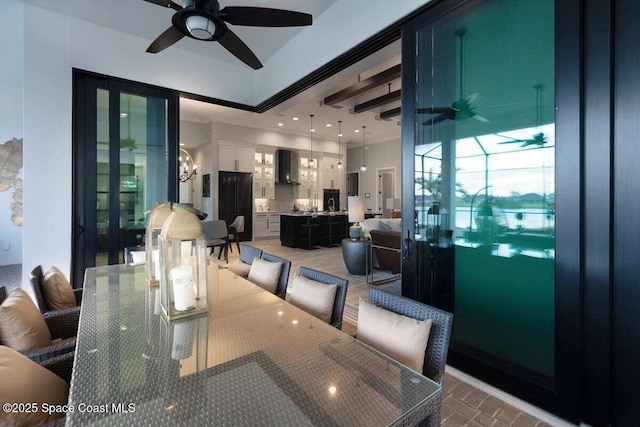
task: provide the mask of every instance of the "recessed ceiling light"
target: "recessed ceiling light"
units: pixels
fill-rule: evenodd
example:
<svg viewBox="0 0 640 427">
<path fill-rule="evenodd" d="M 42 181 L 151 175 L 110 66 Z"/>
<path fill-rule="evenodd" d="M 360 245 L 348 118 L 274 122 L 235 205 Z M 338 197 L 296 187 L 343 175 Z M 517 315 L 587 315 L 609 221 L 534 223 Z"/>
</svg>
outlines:
<svg viewBox="0 0 640 427">
<path fill-rule="evenodd" d="M 326 126 L 327 127 L 332 127 L 332 124 L 331 123 L 327 123 Z"/>
<path fill-rule="evenodd" d="M 284 123 L 278 123 L 279 128 L 280 127 L 283 127 L 284 125 Z"/>
<path fill-rule="evenodd" d="M 128 115 L 128 113 L 120 113 L 120 118 L 126 118 Z"/>
<path fill-rule="evenodd" d="M 343 134 L 341 133 L 338 134 L 339 137 L 343 137 Z"/>
<path fill-rule="evenodd" d="M 183 143 L 178 144 L 181 146 L 185 146 L 185 144 Z"/>
<path fill-rule="evenodd" d="M 300 119 L 298 117 L 294 117 L 293 116 L 292 120 L 296 121 Z"/>
<path fill-rule="evenodd" d="M 359 133 L 360 131 L 361 130 L 357 129 L 356 128 L 355 133 Z"/>
</svg>

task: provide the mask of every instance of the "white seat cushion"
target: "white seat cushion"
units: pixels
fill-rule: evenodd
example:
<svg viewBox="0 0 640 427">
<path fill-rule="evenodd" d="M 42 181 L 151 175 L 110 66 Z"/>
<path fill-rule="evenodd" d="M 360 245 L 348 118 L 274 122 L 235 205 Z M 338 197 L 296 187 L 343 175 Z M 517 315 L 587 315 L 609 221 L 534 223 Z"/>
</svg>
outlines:
<svg viewBox="0 0 640 427">
<path fill-rule="evenodd" d="M 275 293 L 278 283 L 282 266 L 282 262 L 272 262 L 260 259 L 261 258 L 256 257 L 251 264 L 248 276 L 248 280 L 258 285 L 264 289 L 272 293 Z"/>
<path fill-rule="evenodd" d="M 360 297 L 358 312 L 357 339 L 378 350 L 397 361 L 421 373 L 423 369 L 426 348 L 432 323 L 431 319 L 422 321 L 398 314 L 372 304 Z"/>
<path fill-rule="evenodd" d="M 31 299 L 22 289 L 18 288 L 13 290 L 0 307 L 0 343 L 20 352 L 25 352 L 37 348 L 45 347 L 51 345 L 51 337 L 50 332 L 40 312 Z"/>
<path fill-rule="evenodd" d="M 338 284 L 327 284 L 307 278 L 301 275 L 297 275 L 294 279 L 290 292 L 290 302 L 300 308 L 327 323 L 330 323 Z"/>
<path fill-rule="evenodd" d="M 249 274 L 251 268 L 251 264 L 246 264 L 239 259 L 229 266 L 229 270 L 230 270 L 236 274 L 246 278 Z"/>
<path fill-rule="evenodd" d="M 63 413 L 55 413 L 50 414 L 41 411 L 44 403 L 51 406 L 66 405 L 68 397 L 68 384 L 54 373 L 23 356 L 14 350 L 4 346 L 0 346 L 0 376 L 2 380 L 0 384 L 0 401 L 14 403 L 37 404 L 30 408 L 38 409 L 33 412 L 28 411 L 0 412 L 0 425 L 21 426 L 46 424 L 65 415 Z"/>
</svg>

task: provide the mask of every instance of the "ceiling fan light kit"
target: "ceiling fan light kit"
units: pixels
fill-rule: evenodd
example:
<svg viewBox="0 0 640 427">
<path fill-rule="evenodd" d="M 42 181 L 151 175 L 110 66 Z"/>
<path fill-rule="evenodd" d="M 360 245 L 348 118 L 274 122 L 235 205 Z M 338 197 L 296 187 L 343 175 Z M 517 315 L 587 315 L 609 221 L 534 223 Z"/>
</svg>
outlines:
<svg viewBox="0 0 640 427">
<path fill-rule="evenodd" d="M 171 8 L 177 11 L 172 18 L 172 25 L 153 41 L 146 51 L 150 53 L 158 53 L 176 43 L 185 36 L 202 41 L 217 41 L 227 50 L 247 65 L 255 69 L 262 68 L 262 64 L 248 46 L 232 31 L 228 27 L 226 23 L 243 26 L 276 27 L 306 26 L 312 24 L 312 18 L 310 14 L 285 10 L 257 7 L 226 7 L 221 10 L 218 0 L 185 0 L 184 8 L 171 0 L 144 0 L 150 3 Z"/>
</svg>

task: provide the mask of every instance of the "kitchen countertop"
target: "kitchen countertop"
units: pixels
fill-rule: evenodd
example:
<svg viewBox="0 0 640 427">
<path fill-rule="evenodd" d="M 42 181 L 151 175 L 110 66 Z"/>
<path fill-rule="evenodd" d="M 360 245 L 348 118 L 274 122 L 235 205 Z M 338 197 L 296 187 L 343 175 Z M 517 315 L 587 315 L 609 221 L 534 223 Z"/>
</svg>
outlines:
<svg viewBox="0 0 640 427">
<path fill-rule="evenodd" d="M 312 216 L 312 213 L 305 212 L 292 213 L 294 212 L 284 212 L 286 213 L 281 213 L 281 215 L 292 216 L 296 217 L 301 216 Z M 347 215 L 347 212 L 320 212 L 316 215 L 319 216 L 330 216 Z"/>
</svg>

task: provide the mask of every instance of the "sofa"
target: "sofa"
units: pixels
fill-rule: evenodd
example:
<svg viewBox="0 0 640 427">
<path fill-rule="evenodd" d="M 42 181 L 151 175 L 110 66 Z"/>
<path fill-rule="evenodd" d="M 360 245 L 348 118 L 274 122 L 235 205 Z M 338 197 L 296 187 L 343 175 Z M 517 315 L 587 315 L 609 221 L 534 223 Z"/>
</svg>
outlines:
<svg viewBox="0 0 640 427">
<path fill-rule="evenodd" d="M 368 240 L 371 236 L 370 235 L 371 230 L 389 230 L 394 231 L 401 232 L 401 218 L 379 218 L 374 218 L 366 219 L 360 223 L 364 233 L 364 237 Z"/>
</svg>

